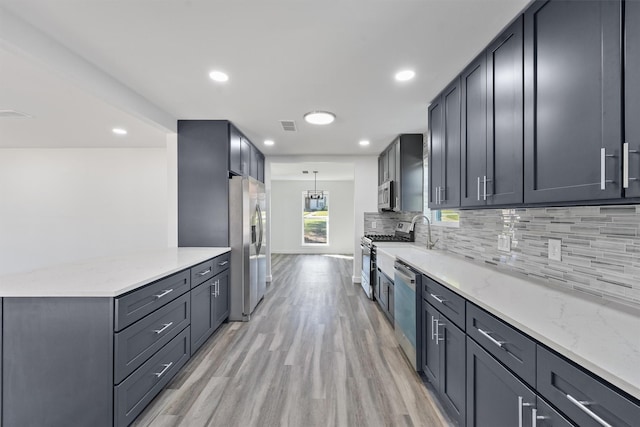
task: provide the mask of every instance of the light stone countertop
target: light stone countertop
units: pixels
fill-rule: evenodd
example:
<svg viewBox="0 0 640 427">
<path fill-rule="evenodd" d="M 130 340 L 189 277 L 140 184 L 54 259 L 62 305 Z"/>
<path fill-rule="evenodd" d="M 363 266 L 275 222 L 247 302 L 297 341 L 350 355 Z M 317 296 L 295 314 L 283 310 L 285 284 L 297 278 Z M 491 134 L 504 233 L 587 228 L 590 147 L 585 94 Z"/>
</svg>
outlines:
<svg viewBox="0 0 640 427">
<path fill-rule="evenodd" d="M 375 243 L 378 254 L 382 251 L 406 263 L 442 284 L 447 286 L 462 296 L 571 360 L 640 400 L 640 309 L 551 285 L 515 274 L 511 274 L 472 262 L 462 257 L 437 250 L 426 250 L 413 244 Z"/>
<path fill-rule="evenodd" d="M 228 247 L 211 247 L 193 248 L 171 248 L 143 251 L 115 256 L 98 258 L 54 266 L 18 274 L 0 276 L 0 297 L 114 297 L 143 286 L 161 278 L 230 251 Z"/>
</svg>

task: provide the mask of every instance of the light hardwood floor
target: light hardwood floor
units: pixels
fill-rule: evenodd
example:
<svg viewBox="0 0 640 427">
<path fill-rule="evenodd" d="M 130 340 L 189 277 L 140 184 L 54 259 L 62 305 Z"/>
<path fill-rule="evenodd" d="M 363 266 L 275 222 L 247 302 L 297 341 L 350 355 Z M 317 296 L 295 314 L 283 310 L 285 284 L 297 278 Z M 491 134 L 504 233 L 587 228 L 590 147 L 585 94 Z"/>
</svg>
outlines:
<svg viewBox="0 0 640 427">
<path fill-rule="evenodd" d="M 351 283 L 352 260 L 345 257 L 314 255 L 274 255 L 272 267 L 273 281 L 249 323 L 228 322 L 196 353 L 183 370 L 137 419 L 134 426 L 290 426 L 294 427 L 335 426 L 443 426 L 448 424 L 426 388 L 404 358 L 395 341 L 392 326 L 373 302 L 367 299 L 359 284 Z"/>
</svg>

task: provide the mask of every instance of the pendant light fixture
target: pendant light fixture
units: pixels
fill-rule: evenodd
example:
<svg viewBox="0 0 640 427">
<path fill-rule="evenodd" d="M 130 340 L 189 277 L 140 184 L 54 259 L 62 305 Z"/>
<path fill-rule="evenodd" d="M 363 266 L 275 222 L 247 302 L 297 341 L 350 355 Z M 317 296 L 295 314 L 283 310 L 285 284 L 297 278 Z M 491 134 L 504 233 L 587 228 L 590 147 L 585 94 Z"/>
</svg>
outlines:
<svg viewBox="0 0 640 427">
<path fill-rule="evenodd" d="M 317 175 L 318 171 L 313 171 L 314 175 L 314 190 L 307 190 L 307 194 L 306 194 L 305 198 L 309 200 L 314 200 L 323 199 L 324 197 L 324 191 L 322 190 L 317 190 Z"/>
</svg>

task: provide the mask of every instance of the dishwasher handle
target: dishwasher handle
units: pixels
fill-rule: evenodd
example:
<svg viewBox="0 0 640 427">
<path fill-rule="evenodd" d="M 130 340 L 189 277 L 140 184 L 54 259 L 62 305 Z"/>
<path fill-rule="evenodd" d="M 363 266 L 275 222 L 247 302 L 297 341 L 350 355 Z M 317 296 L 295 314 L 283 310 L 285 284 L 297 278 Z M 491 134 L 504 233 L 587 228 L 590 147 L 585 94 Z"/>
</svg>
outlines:
<svg viewBox="0 0 640 427">
<path fill-rule="evenodd" d="M 395 274 L 408 283 L 408 284 L 415 285 L 416 281 L 416 274 L 403 264 L 396 262 L 395 261 L 394 266 Z"/>
</svg>

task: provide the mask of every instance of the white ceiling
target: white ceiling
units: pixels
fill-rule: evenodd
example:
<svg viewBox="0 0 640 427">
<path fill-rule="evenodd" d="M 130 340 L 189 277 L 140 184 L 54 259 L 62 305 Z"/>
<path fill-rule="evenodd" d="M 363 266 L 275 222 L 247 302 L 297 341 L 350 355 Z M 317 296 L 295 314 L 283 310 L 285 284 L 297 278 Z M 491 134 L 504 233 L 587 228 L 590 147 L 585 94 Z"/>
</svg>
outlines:
<svg viewBox="0 0 640 427">
<path fill-rule="evenodd" d="M 21 18 L 119 82 L 175 119 L 230 119 L 268 155 L 377 154 L 399 133 L 426 132 L 426 105 L 530 0 L 301 0 L 295 1 L 217 0 L 0 0 L 6 14 Z M 74 129 L 79 139 L 91 139 L 94 146 L 110 146 L 112 138 L 82 138 L 110 126 L 118 117 L 105 117 L 96 107 L 98 100 L 75 92 L 68 84 L 52 79 L 47 67 L 28 67 L 22 58 L 4 53 L 0 56 L 1 90 L 0 107 L 36 112 L 37 119 L 14 126 L 44 129 L 25 130 L 23 144 L 29 144 L 30 133 L 52 135 L 57 144 L 72 144 L 68 126 L 55 126 L 62 116 L 72 116 L 80 126 Z M 334 125 L 314 127 L 303 122 L 303 113 L 318 109 L 332 110 L 338 117 Z M 392 74 L 404 67 L 416 70 L 415 80 L 397 84 Z M 229 82 L 221 86 L 208 79 L 209 70 L 222 69 L 230 75 Z M 295 133 L 282 132 L 278 120 L 295 120 L 299 131 Z M 128 115 L 152 121 L 144 112 L 128 110 Z M 52 55 L 38 60 L 49 62 L 53 69 L 60 58 Z M 261 146 L 266 137 L 276 140 L 273 147 Z M 364 148 L 357 144 L 364 137 L 372 143 Z M 4 136 L 8 125 L 2 123 L 0 129 Z"/>
<path fill-rule="evenodd" d="M 271 163 L 271 179 L 276 180 L 313 181 L 317 179 L 317 181 L 354 181 L 354 163 L 320 162 L 300 162 L 298 163 Z M 313 171 L 319 171 L 315 179 Z M 306 170 L 308 174 L 302 172 Z"/>
</svg>

